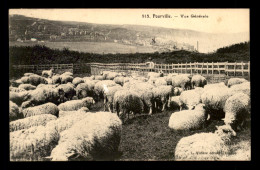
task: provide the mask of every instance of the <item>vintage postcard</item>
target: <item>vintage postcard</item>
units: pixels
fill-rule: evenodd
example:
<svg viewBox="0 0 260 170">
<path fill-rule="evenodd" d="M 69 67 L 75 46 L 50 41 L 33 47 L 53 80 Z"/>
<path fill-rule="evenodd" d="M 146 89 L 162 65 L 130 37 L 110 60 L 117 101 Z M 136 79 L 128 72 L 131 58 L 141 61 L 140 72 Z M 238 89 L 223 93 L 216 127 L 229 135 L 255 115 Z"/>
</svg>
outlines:
<svg viewBox="0 0 260 170">
<path fill-rule="evenodd" d="M 75 9 L 9 9 L 9 103 L 10 161 L 134 161 L 224 161 L 228 160 L 251 161 L 251 103 L 250 80 L 250 9 L 159 9 L 142 8 L 134 9 L 107 8 L 103 9 Z"/>
</svg>

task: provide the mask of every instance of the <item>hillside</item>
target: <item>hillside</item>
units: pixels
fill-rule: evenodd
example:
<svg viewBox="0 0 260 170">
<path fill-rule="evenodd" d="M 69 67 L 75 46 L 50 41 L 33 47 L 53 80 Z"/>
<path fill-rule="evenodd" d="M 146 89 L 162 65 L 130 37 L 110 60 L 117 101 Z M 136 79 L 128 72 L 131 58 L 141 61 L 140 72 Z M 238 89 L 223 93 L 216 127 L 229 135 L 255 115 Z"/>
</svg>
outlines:
<svg viewBox="0 0 260 170">
<path fill-rule="evenodd" d="M 223 34 L 216 34 L 200 32 L 192 30 L 182 29 L 174 29 L 150 26 L 132 25 L 118 25 L 98 24 L 67 21 L 54 21 L 27 17 L 19 15 L 11 15 L 9 18 L 9 33 L 10 41 L 25 40 L 30 40 L 31 38 L 35 38 L 40 41 L 61 41 L 66 42 L 70 41 L 100 42 L 112 42 L 129 45 L 138 46 L 151 46 L 158 49 L 156 51 L 167 51 L 182 50 L 193 51 L 197 49 L 197 40 L 199 43 L 199 52 L 212 52 L 218 48 L 240 42 L 249 41 L 249 33 Z M 155 38 L 155 41 L 151 40 Z"/>
<path fill-rule="evenodd" d="M 74 51 L 71 51 L 66 48 L 62 50 L 55 49 L 51 49 L 45 46 L 35 45 L 37 46 L 13 46 L 9 48 L 9 57 L 10 65 L 25 64 L 51 64 L 84 63 L 94 62 L 107 63 L 139 63 L 146 62 L 150 60 L 157 63 L 174 63 L 197 62 L 223 62 L 227 61 L 231 62 L 250 61 L 250 42 L 245 42 L 243 43 L 237 44 L 217 50 L 215 53 L 207 54 L 200 53 L 181 50 L 182 51 L 177 51 L 161 53 L 156 52 L 154 53 L 143 53 L 115 54 L 105 54 L 103 55 L 91 53 L 86 53 Z"/>
</svg>

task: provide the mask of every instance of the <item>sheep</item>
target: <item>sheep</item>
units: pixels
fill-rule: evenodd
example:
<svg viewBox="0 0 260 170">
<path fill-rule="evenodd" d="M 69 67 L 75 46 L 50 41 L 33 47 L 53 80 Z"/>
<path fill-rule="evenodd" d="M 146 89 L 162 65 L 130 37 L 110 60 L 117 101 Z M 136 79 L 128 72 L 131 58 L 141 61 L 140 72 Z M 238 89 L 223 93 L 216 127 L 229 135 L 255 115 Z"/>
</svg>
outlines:
<svg viewBox="0 0 260 170">
<path fill-rule="evenodd" d="M 199 87 L 204 87 L 207 83 L 207 82 L 206 78 L 200 75 L 194 75 L 191 80 L 192 88 Z"/>
<path fill-rule="evenodd" d="M 170 99 L 168 101 L 168 108 L 172 108 L 174 110 L 180 110 L 180 104 L 181 106 L 180 99 L 179 100 L 180 96 L 174 96 L 170 97 Z"/>
<path fill-rule="evenodd" d="M 117 76 L 119 77 L 115 77 L 113 81 L 118 84 L 122 86 L 124 85 L 125 81 L 125 77 L 121 76 Z"/>
<path fill-rule="evenodd" d="M 34 86 L 30 84 L 20 84 L 18 87 L 18 88 L 23 89 L 29 91 L 27 90 L 32 90 L 36 89 L 36 86 Z"/>
<path fill-rule="evenodd" d="M 61 84 L 67 84 L 68 82 L 72 82 L 73 81 L 73 77 L 69 75 L 65 74 L 61 74 L 63 75 L 60 75 L 61 80 Z"/>
<path fill-rule="evenodd" d="M 183 89 L 179 87 L 174 87 L 173 95 L 176 96 L 180 96 L 183 91 Z"/>
<path fill-rule="evenodd" d="M 61 75 L 73 76 L 73 73 L 69 72 L 65 72 Z"/>
<path fill-rule="evenodd" d="M 55 84 L 61 84 L 61 79 L 60 74 L 55 74 L 57 75 L 52 76 L 52 83 Z"/>
<path fill-rule="evenodd" d="M 11 101 L 9 101 L 9 121 L 12 121 L 23 118 L 23 116 L 20 112 L 19 108 L 16 104 Z"/>
<path fill-rule="evenodd" d="M 212 89 L 223 88 L 228 87 L 223 83 L 225 82 L 219 82 L 221 83 L 208 84 L 204 86 L 204 91 L 209 90 L 207 89 Z"/>
<path fill-rule="evenodd" d="M 76 111 L 60 111 L 59 114 L 59 118 L 69 115 L 71 115 L 75 114 L 80 111 L 81 112 L 82 111 L 87 112 L 90 110 L 86 107 L 83 107 L 78 110 Z"/>
<path fill-rule="evenodd" d="M 124 88 L 119 85 L 114 86 L 110 87 L 107 87 L 105 84 L 104 86 L 104 111 L 106 111 L 106 107 L 108 108 L 109 112 L 113 112 L 113 103 L 114 95 L 116 91 L 121 90 Z"/>
<path fill-rule="evenodd" d="M 156 79 L 154 83 L 155 86 L 158 86 L 167 85 L 167 82 L 164 77 L 160 77 Z"/>
<path fill-rule="evenodd" d="M 248 95 L 249 96 L 251 96 L 250 89 L 250 82 L 245 82 L 243 83 L 234 85 L 230 87 L 231 93 L 234 94 L 241 92 L 242 92 Z"/>
<path fill-rule="evenodd" d="M 105 74 L 103 74 L 105 80 L 112 80 L 116 77 L 120 76 L 120 74 L 116 72 L 109 72 Z"/>
<path fill-rule="evenodd" d="M 217 86 L 214 88 L 212 88 L 204 89 L 204 91 L 201 96 L 201 100 L 203 104 L 204 102 L 206 109 L 206 111 L 210 114 L 211 118 L 216 119 L 220 119 L 224 118 L 225 114 L 224 110 L 224 106 L 226 101 L 231 95 L 230 89 L 228 87 L 224 86 L 220 85 L 222 86 Z"/>
<path fill-rule="evenodd" d="M 41 126 L 39 125 L 45 126 L 49 121 L 56 120 L 57 118 L 56 116 L 49 114 L 43 114 L 41 115 L 36 115 L 34 116 L 21 119 L 10 122 L 9 127 L 9 132 L 17 131 L 20 130 L 25 129 L 29 129 L 30 127 L 37 126 Z"/>
<path fill-rule="evenodd" d="M 48 83 L 45 78 L 35 74 L 33 75 L 28 76 L 30 77 L 25 76 L 27 77 L 22 77 L 21 80 L 23 84 L 30 84 L 36 86 L 40 84 L 46 84 Z"/>
<path fill-rule="evenodd" d="M 167 81 L 167 85 L 172 85 L 172 78 L 177 75 L 179 74 L 177 73 L 172 73 L 168 74 L 165 78 L 164 76 L 166 83 Z"/>
<path fill-rule="evenodd" d="M 121 138 L 122 128 L 122 123 L 118 117 L 114 114 L 107 112 L 98 112 L 94 114 L 89 114 L 82 120 L 73 125 L 70 129 L 62 132 L 58 145 L 52 150 L 51 154 L 48 158 L 54 161 L 84 160 L 113 160 L 117 153 Z"/>
<path fill-rule="evenodd" d="M 251 105 L 250 97 L 246 94 L 240 92 L 240 93 L 235 94 L 230 97 L 226 100 L 224 109 L 225 113 L 225 117 L 224 120 L 225 124 L 230 125 L 236 132 L 238 128 L 238 127 L 242 127 L 245 121 L 250 115 L 249 116 Z"/>
<path fill-rule="evenodd" d="M 73 85 L 76 86 L 81 83 L 84 83 L 84 80 L 83 79 L 79 77 L 75 77 L 72 82 Z"/>
<path fill-rule="evenodd" d="M 105 84 L 108 88 L 109 87 L 117 85 L 114 81 L 110 80 L 104 80 L 97 82 L 94 87 L 95 99 L 97 101 L 99 101 L 99 99 L 103 99 L 105 97 L 103 96 L 104 90 L 104 86 Z"/>
<path fill-rule="evenodd" d="M 74 124 L 81 120 L 85 118 L 87 114 L 91 114 L 93 113 L 82 111 L 84 110 L 79 110 L 75 111 L 60 111 L 61 115 L 58 119 L 47 122 L 47 124 L 45 126 L 49 128 L 54 128 L 59 134 L 65 130 L 66 130 L 73 126 L 73 124 Z"/>
<path fill-rule="evenodd" d="M 135 91 L 142 100 L 144 104 L 144 110 L 145 112 L 149 112 L 149 114 L 150 116 L 153 112 L 154 97 L 153 90 L 154 86 L 148 83 L 144 82 L 140 83 L 138 83 L 133 86 L 130 86 L 129 90 L 134 91 Z"/>
<path fill-rule="evenodd" d="M 148 80 L 149 79 L 153 77 L 154 78 L 163 77 L 163 75 L 164 75 L 162 71 L 161 71 L 157 73 L 155 72 L 149 72 L 147 75 Z"/>
<path fill-rule="evenodd" d="M 243 78 L 230 78 L 227 83 L 227 86 L 230 87 L 231 87 L 236 84 L 240 84 L 245 82 L 249 82 L 245 79 Z"/>
<path fill-rule="evenodd" d="M 28 97 L 27 101 L 29 101 L 32 103 L 30 104 L 36 105 L 45 104 L 43 103 L 51 102 L 55 104 L 58 104 L 64 101 L 64 90 L 61 88 L 50 85 L 48 85 L 40 88 L 36 88 L 35 90 L 30 91 Z"/>
<path fill-rule="evenodd" d="M 10 133 L 10 160 L 13 161 L 43 161 L 45 156 L 49 156 L 52 150 L 58 143 L 59 137 L 59 133 L 54 129 L 56 128 L 49 128 L 39 125 L 41 126 L 34 126 L 28 129 L 24 129 L 16 131 Z"/>
<path fill-rule="evenodd" d="M 51 78 L 52 77 L 54 73 L 53 74 L 54 69 L 52 68 L 49 70 L 43 70 L 42 73 L 43 78 L 44 77 Z"/>
<path fill-rule="evenodd" d="M 23 91 L 21 92 L 10 92 L 9 95 L 9 100 L 13 102 L 19 106 L 21 106 L 21 105 L 23 102 L 28 100 L 30 96 L 29 93 L 29 91 Z"/>
<path fill-rule="evenodd" d="M 24 117 L 28 117 L 37 115 L 46 114 L 50 114 L 56 116 L 57 118 L 59 114 L 59 110 L 58 107 L 54 104 L 50 102 L 48 102 L 48 103 L 37 106 L 27 108 L 22 110 L 23 115 Z"/>
<path fill-rule="evenodd" d="M 230 126 L 229 126 L 223 125 L 225 126 L 217 126 L 217 130 L 213 133 L 197 133 L 193 135 L 187 137 L 183 137 L 177 144 L 175 150 L 175 160 L 202 160 L 200 161 L 207 160 L 221 160 L 225 155 L 229 155 L 231 151 L 230 150 L 230 140 L 231 142 L 233 136 L 236 136 L 236 134 Z"/>
<path fill-rule="evenodd" d="M 34 73 L 24 73 L 24 76 L 28 76 L 28 77 L 32 75 L 37 75 Z"/>
<path fill-rule="evenodd" d="M 75 88 L 76 94 L 76 96 L 79 98 L 77 99 L 81 99 L 88 96 L 90 97 L 94 97 L 94 90 L 95 82 L 93 81 L 87 81 L 84 83 L 77 84 L 79 85 Z"/>
<path fill-rule="evenodd" d="M 81 109 L 82 107 L 86 107 L 90 109 L 93 104 L 95 104 L 95 102 L 93 98 L 91 97 L 87 97 L 85 98 L 84 98 L 80 100 L 74 100 L 68 101 L 64 103 L 60 103 L 62 104 L 58 105 L 58 109 L 63 111 L 75 111 Z"/>
<path fill-rule="evenodd" d="M 177 75 L 173 77 L 172 78 L 172 85 L 175 87 L 180 87 L 185 90 L 191 89 L 191 81 L 189 77 L 189 76 L 181 74 L 182 75 Z"/>
<path fill-rule="evenodd" d="M 181 111 L 183 107 L 189 109 L 189 110 L 191 109 L 198 104 L 201 103 L 201 95 L 194 90 L 186 90 L 188 91 L 183 91 L 180 96 L 179 101 L 180 99 L 180 109 Z"/>
<path fill-rule="evenodd" d="M 172 129 L 177 131 L 188 130 L 192 130 L 199 129 L 203 127 L 205 127 L 206 121 L 208 117 L 208 115 L 206 112 L 204 108 L 204 104 L 199 104 L 193 109 L 195 110 L 187 110 L 176 112 L 173 113 L 170 117 L 168 126 Z"/>
<path fill-rule="evenodd" d="M 19 92 L 17 93 L 22 92 L 26 91 L 26 90 L 22 88 L 14 87 L 10 86 L 12 87 L 9 87 L 9 92 Z"/>
<path fill-rule="evenodd" d="M 158 87 L 153 88 L 153 99 L 155 102 L 155 109 L 158 109 L 159 107 L 159 103 L 162 103 L 162 107 L 161 111 L 164 111 L 167 106 L 166 104 L 167 104 L 170 97 L 173 96 L 173 88 L 172 86 L 162 85 L 160 86 L 156 86 Z"/>
<path fill-rule="evenodd" d="M 73 84 L 69 82 L 70 83 L 65 84 L 61 84 L 56 88 L 63 89 L 64 93 L 65 93 L 65 97 L 67 100 L 71 100 L 73 96 L 77 95 L 76 94 L 76 91 Z"/>
<path fill-rule="evenodd" d="M 94 80 L 105 80 L 104 76 L 100 75 L 95 75 Z"/>
<path fill-rule="evenodd" d="M 22 84 L 24 83 L 20 80 L 22 79 L 18 79 L 14 81 L 11 81 L 11 86 L 16 87 L 17 87 L 21 84 Z"/>
<path fill-rule="evenodd" d="M 114 109 L 119 117 L 121 118 L 124 123 L 125 116 L 127 115 L 129 120 L 129 113 L 132 112 L 133 112 L 134 115 L 140 113 L 142 113 L 144 109 L 144 105 L 142 100 L 136 92 L 124 89 L 123 90 L 119 90 L 115 92 L 114 96 L 113 105 Z"/>
</svg>

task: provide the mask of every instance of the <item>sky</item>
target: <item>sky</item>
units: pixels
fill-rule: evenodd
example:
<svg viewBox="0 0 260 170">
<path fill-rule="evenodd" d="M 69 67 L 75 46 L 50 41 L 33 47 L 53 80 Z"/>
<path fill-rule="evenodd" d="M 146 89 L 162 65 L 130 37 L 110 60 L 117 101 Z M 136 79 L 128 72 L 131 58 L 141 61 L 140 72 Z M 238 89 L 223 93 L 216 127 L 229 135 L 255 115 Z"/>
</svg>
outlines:
<svg viewBox="0 0 260 170">
<path fill-rule="evenodd" d="M 102 24 L 116 24 L 120 25 L 125 24 L 141 25 L 156 26 L 168 28 L 183 29 L 187 29 L 204 32 L 211 33 L 230 33 L 249 32 L 250 13 L 250 9 L 10 9 L 8 14 L 18 14 L 30 17 L 52 20 L 67 21 L 73 21 L 93 23 Z M 191 15 L 195 15 L 208 16 L 205 18 L 191 18 Z M 164 15 L 171 16 L 171 18 L 155 18 L 160 15 Z M 141 17 L 148 14 L 150 18 Z M 189 16 L 187 18 L 182 18 L 181 15 Z"/>
</svg>

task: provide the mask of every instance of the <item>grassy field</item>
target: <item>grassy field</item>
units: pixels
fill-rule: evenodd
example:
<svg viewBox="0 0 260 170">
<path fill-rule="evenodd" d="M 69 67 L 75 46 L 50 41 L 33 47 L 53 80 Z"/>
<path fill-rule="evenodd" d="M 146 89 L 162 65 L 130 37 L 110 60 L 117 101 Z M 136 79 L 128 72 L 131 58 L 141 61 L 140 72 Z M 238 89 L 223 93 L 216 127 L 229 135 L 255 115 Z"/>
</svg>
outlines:
<svg viewBox="0 0 260 170">
<path fill-rule="evenodd" d="M 151 47 L 147 46 L 135 46 L 119 44 L 117 43 L 105 42 L 99 43 L 101 42 L 49 42 L 47 41 L 43 43 L 41 42 L 9 42 L 9 46 L 33 46 L 38 44 L 39 45 L 44 45 L 50 48 L 55 49 L 62 49 L 65 47 L 72 51 L 85 52 L 92 53 L 105 54 L 112 53 L 110 54 L 123 53 L 152 53 L 156 51 L 156 50 Z"/>
<path fill-rule="evenodd" d="M 212 120 L 212 121 L 208 123 L 207 127 L 203 129 L 182 132 L 178 132 L 171 130 L 168 126 L 170 115 L 175 112 L 171 109 L 165 111 L 160 113 L 156 113 L 151 116 L 145 115 L 146 114 L 136 116 L 136 117 L 131 116 L 123 125 L 122 134 L 119 150 L 120 153 L 115 161 L 145 161 L 149 160 L 156 161 L 173 161 L 174 159 L 175 148 L 180 139 L 184 137 L 192 135 L 196 133 L 207 132 L 213 132 L 216 130 L 216 126 L 224 125 L 223 121 Z M 251 143 L 251 134 L 250 125 L 248 125 L 248 128 L 239 132 L 237 132 L 237 136 L 233 139 L 232 146 L 233 144 L 232 151 L 233 154 L 228 156 L 228 158 L 237 160 L 240 155 L 242 160 L 243 159 L 247 158 L 245 153 L 250 153 Z M 99 111 L 103 111 L 103 102 L 97 102 L 91 111 L 94 112 Z"/>
</svg>

